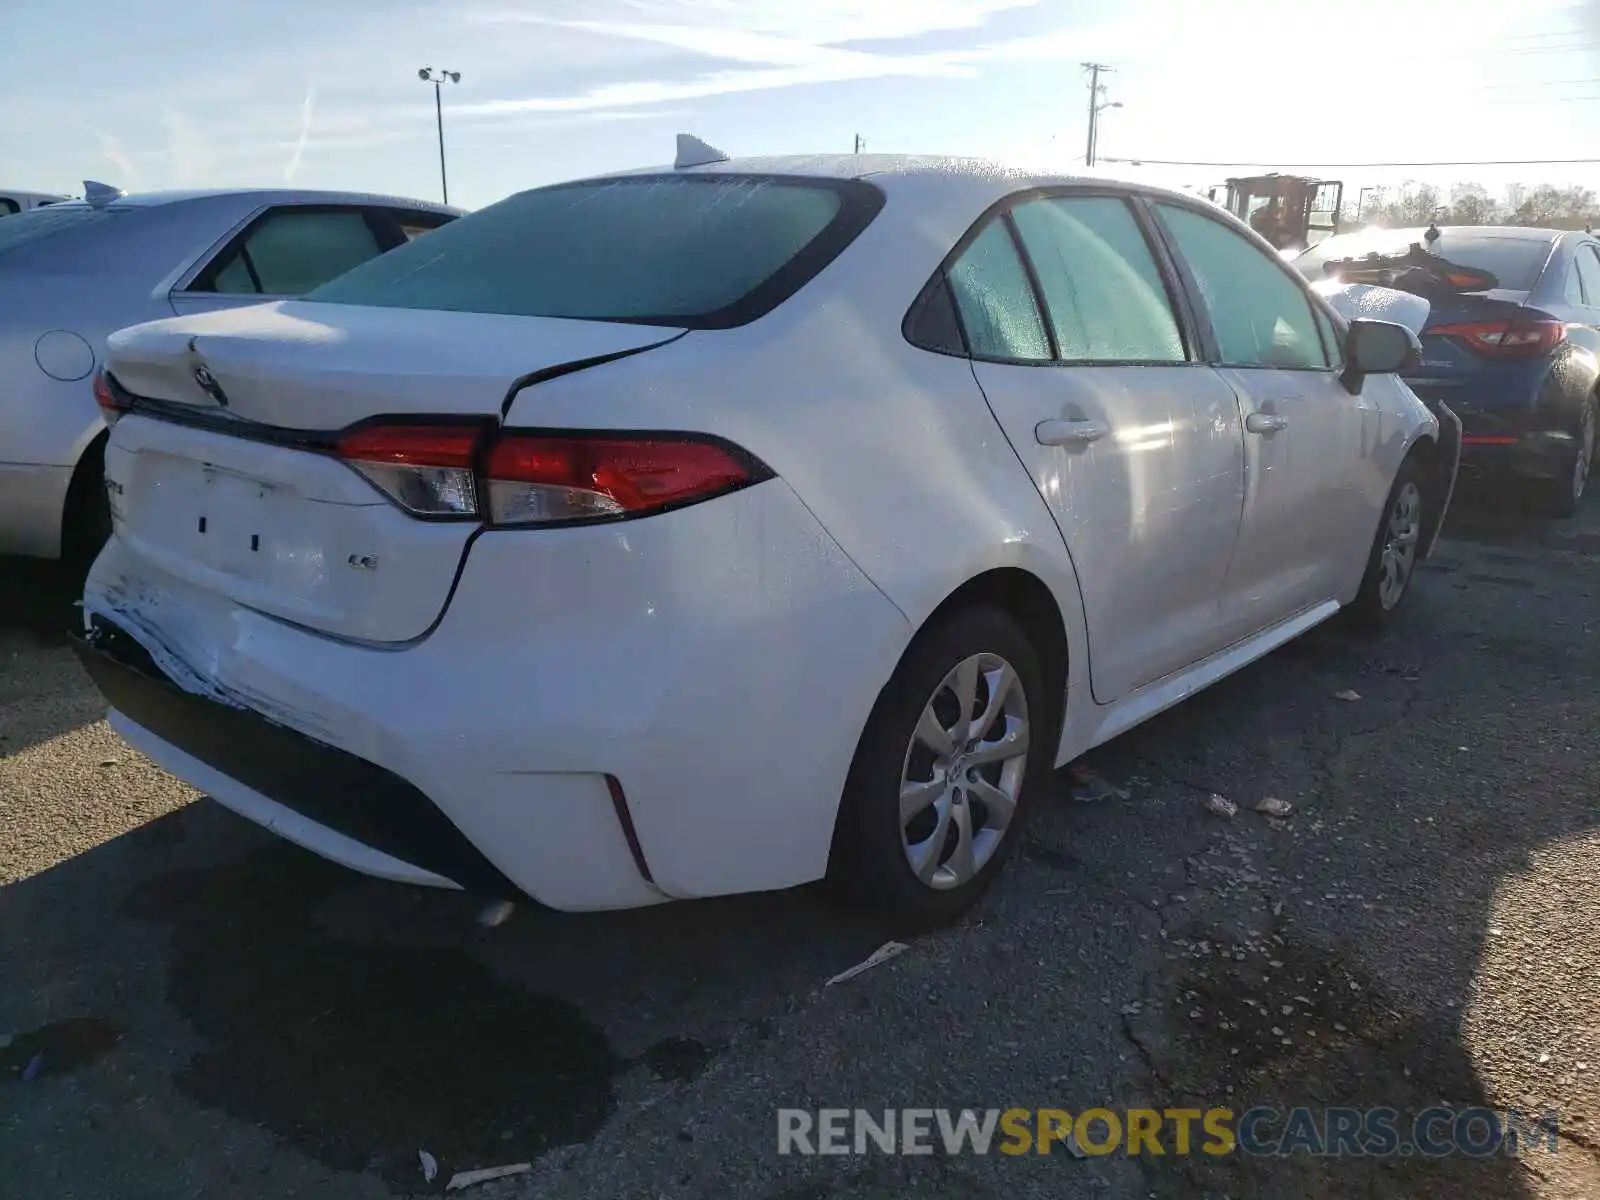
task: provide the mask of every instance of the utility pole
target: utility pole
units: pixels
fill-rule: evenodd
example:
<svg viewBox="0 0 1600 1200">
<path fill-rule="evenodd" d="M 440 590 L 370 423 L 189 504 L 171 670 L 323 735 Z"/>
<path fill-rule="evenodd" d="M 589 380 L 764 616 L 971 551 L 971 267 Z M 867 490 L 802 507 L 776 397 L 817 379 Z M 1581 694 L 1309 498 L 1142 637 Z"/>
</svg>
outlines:
<svg viewBox="0 0 1600 1200">
<path fill-rule="evenodd" d="M 442 109 L 441 86 L 444 81 L 459 83 L 461 77 L 460 72 L 447 70 L 436 71 L 429 66 L 418 70 L 419 79 L 434 86 L 436 101 L 436 116 L 443 202 L 448 205 L 448 189 L 445 160 L 445 153 L 442 126 Z"/>
<path fill-rule="evenodd" d="M 854 137 L 854 153 L 859 154 L 863 152 L 866 143 L 864 138 L 858 132 Z"/>
<path fill-rule="evenodd" d="M 1111 73 L 1113 68 L 1105 64 L 1097 62 L 1083 62 L 1082 67 L 1090 74 L 1088 117 L 1088 131 L 1085 156 L 1085 165 L 1092 167 L 1096 162 L 1099 113 L 1106 107 L 1120 107 L 1120 104 L 1102 102 L 1107 87 L 1100 82 L 1101 75 Z"/>
</svg>

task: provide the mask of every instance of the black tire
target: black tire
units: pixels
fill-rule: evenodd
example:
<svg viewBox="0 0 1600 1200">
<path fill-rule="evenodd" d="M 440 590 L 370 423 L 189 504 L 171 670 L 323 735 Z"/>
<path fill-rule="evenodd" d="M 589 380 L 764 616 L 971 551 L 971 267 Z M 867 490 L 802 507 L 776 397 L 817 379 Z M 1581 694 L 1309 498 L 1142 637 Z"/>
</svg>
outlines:
<svg viewBox="0 0 1600 1200">
<path fill-rule="evenodd" d="M 1541 480 L 1538 485 L 1540 509 L 1560 519 L 1577 515 L 1591 475 L 1596 439 L 1597 401 L 1591 397 L 1586 406 L 1575 431 L 1578 443 L 1571 456 L 1563 460 L 1560 476 L 1553 480 Z"/>
<path fill-rule="evenodd" d="M 89 447 L 80 461 L 70 484 L 65 508 L 62 536 L 62 557 L 69 569 L 86 571 L 111 535 L 112 521 L 104 480 L 103 456 L 104 442 L 102 437 Z"/>
<path fill-rule="evenodd" d="M 1037 651 L 1021 625 L 1010 614 L 989 605 L 974 605 L 943 616 L 919 633 L 876 702 L 859 742 L 843 795 L 830 859 L 829 882 L 851 904 L 917 928 L 937 926 L 951 921 L 984 895 L 1017 845 L 1035 797 L 1050 774 L 1059 726 L 1060 703 L 1049 696 Z M 1013 668 L 1025 702 L 1029 738 L 1015 810 L 991 856 L 970 880 L 941 891 L 919 880 L 908 860 L 900 814 L 900 787 L 918 720 L 947 676 L 966 659 L 979 654 L 997 655 Z M 968 816 L 984 811 L 974 796 Z"/>
<path fill-rule="evenodd" d="M 1428 527 L 1428 488 L 1424 486 L 1416 456 L 1408 456 L 1401 466 L 1386 498 L 1357 596 L 1349 609 L 1350 615 L 1357 625 L 1369 629 L 1379 628 L 1388 622 L 1410 594 L 1421 552 L 1422 531 Z M 1396 521 L 1399 506 L 1408 489 L 1414 492 L 1416 537 L 1409 566 L 1397 596 L 1386 585 L 1385 549 L 1389 546 L 1392 527 Z"/>
</svg>

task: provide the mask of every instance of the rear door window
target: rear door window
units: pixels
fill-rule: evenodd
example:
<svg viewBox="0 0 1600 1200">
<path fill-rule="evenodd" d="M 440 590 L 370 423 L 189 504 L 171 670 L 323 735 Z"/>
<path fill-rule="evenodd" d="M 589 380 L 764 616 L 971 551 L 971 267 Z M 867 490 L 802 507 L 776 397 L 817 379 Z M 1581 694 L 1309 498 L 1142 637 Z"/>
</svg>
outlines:
<svg viewBox="0 0 1600 1200">
<path fill-rule="evenodd" d="M 1564 298 L 1568 304 L 1576 306 L 1586 306 L 1589 302 L 1585 295 L 1584 282 L 1580 273 L 1579 261 L 1582 257 L 1581 250 L 1568 270 L 1564 291 Z"/>
<path fill-rule="evenodd" d="M 399 231 L 398 245 L 409 242 L 446 224 L 454 218 L 445 214 L 393 211 L 388 214 L 395 222 Z"/>
<path fill-rule="evenodd" d="M 198 292 L 276 296 L 298 296 L 381 254 L 385 247 L 373 223 L 362 209 L 289 209 L 272 210 L 257 220 L 241 238 L 236 238 L 187 290 Z"/>
<path fill-rule="evenodd" d="M 1581 303 L 1593 308 L 1600 308 L 1600 257 L 1597 257 L 1597 248 L 1592 244 L 1586 244 L 1579 247 L 1576 257 L 1576 268 L 1581 279 L 1585 298 Z"/>
<path fill-rule="evenodd" d="M 1305 291 L 1278 261 L 1231 228 L 1190 208 L 1160 203 L 1156 207 L 1197 284 L 1217 341 L 1221 363 L 1228 366 L 1313 370 L 1328 370 L 1331 362 Z"/>
<path fill-rule="evenodd" d="M 1070 363 L 1179 363 L 1187 360 L 1183 337 L 1154 257 L 1127 202 L 1114 197 L 1066 196 L 1031 200 L 1012 209 L 1012 218 L 1037 276 L 1061 360 Z"/>
<path fill-rule="evenodd" d="M 628 176 L 526 191 L 452 222 L 315 291 L 308 299 L 319 302 L 618 321 L 692 328 L 723 328 L 744 323 L 779 305 L 832 261 L 880 210 L 884 198 L 877 188 L 861 181 L 748 175 L 683 174 L 671 176 Z"/>
<path fill-rule="evenodd" d="M 949 269 L 949 282 L 972 356 L 1011 361 L 1049 361 L 1052 357 L 1050 344 L 1027 272 L 1005 218 L 992 218 Z"/>
</svg>

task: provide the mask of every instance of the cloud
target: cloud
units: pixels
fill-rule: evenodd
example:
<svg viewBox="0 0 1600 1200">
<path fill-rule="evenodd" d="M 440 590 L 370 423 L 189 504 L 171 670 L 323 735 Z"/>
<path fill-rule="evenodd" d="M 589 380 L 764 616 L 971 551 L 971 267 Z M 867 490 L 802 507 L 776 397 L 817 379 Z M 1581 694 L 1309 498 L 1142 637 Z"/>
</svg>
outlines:
<svg viewBox="0 0 1600 1200">
<path fill-rule="evenodd" d="M 1036 5 L 1040 0 L 815 0 L 804 6 L 778 0 L 636 0 L 629 7 L 639 20 L 564 19 L 512 9 L 479 11 L 477 22 L 529 24 L 590 35 L 614 45 L 643 43 L 743 65 L 675 78 L 648 78 L 599 84 L 576 93 L 483 101 L 460 110 L 482 117 L 533 112 L 575 112 L 639 107 L 728 94 L 891 77 L 971 77 L 979 57 L 963 51 L 878 52 L 841 46 L 881 40 L 911 41 L 935 33 L 978 28 L 994 13 Z"/>
<path fill-rule="evenodd" d="M 573 112 L 661 104 L 728 94 L 893 76 L 960 77 L 977 74 L 973 68 L 939 58 L 915 59 L 903 58 L 877 62 L 852 62 L 843 60 L 797 67 L 739 70 L 705 74 L 686 80 L 647 80 L 604 85 L 574 95 L 485 102 L 463 107 L 464 112 L 482 116 L 535 112 Z"/>
<path fill-rule="evenodd" d="M 647 106 L 729 94 L 889 77 L 965 77 L 977 74 L 974 68 L 951 55 L 938 53 L 896 56 L 818 49 L 811 56 L 792 63 L 703 73 L 684 79 L 637 80 L 601 85 L 570 95 L 488 101 L 458 107 L 460 114 L 482 117 L 538 112 L 579 112 Z"/>
<path fill-rule="evenodd" d="M 96 136 L 100 142 L 103 157 L 118 170 L 120 177 L 115 181 L 117 185 L 127 188 L 138 188 L 142 186 L 140 174 L 118 139 L 107 133 L 96 130 Z"/>
<path fill-rule="evenodd" d="M 621 5 L 638 26 L 671 27 L 721 32 L 731 36 L 762 36 L 820 46 L 851 42 L 912 39 L 932 33 L 980 28 L 991 16 L 1008 11 L 1038 7 L 1044 0 L 811 0 L 803 5 L 789 0 L 630 0 Z M 479 23 L 531 23 L 574 27 L 588 22 L 592 4 L 585 6 L 583 19 L 564 20 L 547 12 L 536 13 L 517 7 L 480 9 L 470 18 Z"/>
<path fill-rule="evenodd" d="M 284 174 L 285 182 L 292 184 L 298 174 L 309 137 L 316 94 L 314 86 L 308 84 L 301 110 L 301 127 L 299 136 Z"/>
<path fill-rule="evenodd" d="M 604 110 L 580 112 L 531 112 L 485 116 L 456 114 L 447 108 L 445 112 L 445 133 L 447 144 L 457 137 L 464 139 L 503 134 L 516 129 L 543 129 L 581 125 L 673 119 L 690 115 L 691 109 L 668 107 L 637 110 Z M 324 151 L 370 149 L 426 141 L 431 148 L 436 134 L 431 120 L 424 126 L 408 125 L 352 131 L 329 136 L 319 132 L 318 145 Z M 285 140 L 270 144 L 268 150 L 293 152 L 297 143 Z"/>
</svg>

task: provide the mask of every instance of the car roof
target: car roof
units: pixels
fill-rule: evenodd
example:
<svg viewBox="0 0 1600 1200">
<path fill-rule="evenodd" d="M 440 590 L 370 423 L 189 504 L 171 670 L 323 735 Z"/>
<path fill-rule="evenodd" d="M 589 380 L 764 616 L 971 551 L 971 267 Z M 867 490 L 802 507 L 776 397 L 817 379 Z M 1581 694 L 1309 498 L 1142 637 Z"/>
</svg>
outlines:
<svg viewBox="0 0 1600 1200">
<path fill-rule="evenodd" d="M 367 204 L 387 206 L 399 205 L 444 214 L 461 214 L 463 210 L 428 201 L 390 195 L 356 192 L 282 188 L 220 188 L 156 191 L 124 195 L 102 207 L 113 208 L 150 208 L 196 200 L 230 198 L 265 204 L 276 203 L 310 203 Z M 88 207 L 86 200 L 68 200 L 56 207 Z"/>
<path fill-rule="evenodd" d="M 987 158 L 932 155 L 843 153 L 818 155 L 765 156 L 729 159 L 682 168 L 665 165 L 617 172 L 605 178 L 635 175 L 694 174 L 712 175 L 757 174 L 832 179 L 871 179 L 875 181 L 906 179 L 948 183 L 952 188 L 976 188 L 1003 194 L 1032 186 L 1097 185 L 1176 197 L 1192 202 L 1204 200 L 1196 195 L 1092 169 L 1063 171 L 1053 167 Z"/>
<path fill-rule="evenodd" d="M 1464 225 L 1460 226 L 1437 226 L 1439 233 L 1446 236 L 1492 238 L 1502 240 L 1520 240 L 1546 242 L 1569 235 L 1575 231 L 1519 226 Z M 1421 242 L 1430 227 L 1413 227 L 1409 228 L 1382 228 L 1351 230 L 1340 237 L 1364 235 L 1390 234 L 1399 237 L 1410 236 Z"/>
</svg>

